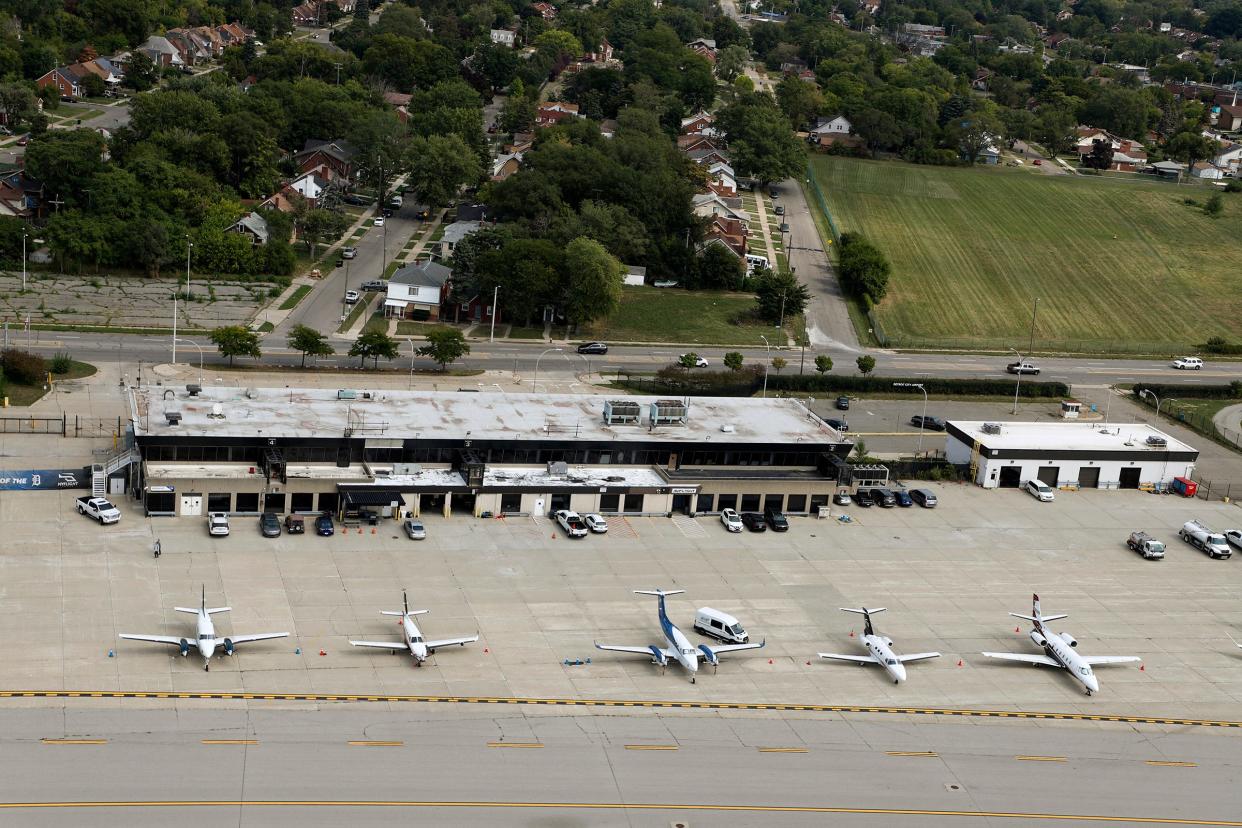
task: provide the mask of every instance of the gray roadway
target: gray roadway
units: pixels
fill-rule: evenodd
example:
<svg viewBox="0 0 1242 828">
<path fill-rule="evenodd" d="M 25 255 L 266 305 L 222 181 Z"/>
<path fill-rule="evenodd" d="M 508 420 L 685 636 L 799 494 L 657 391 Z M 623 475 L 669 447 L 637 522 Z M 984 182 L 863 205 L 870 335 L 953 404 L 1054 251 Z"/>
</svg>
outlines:
<svg viewBox="0 0 1242 828">
<path fill-rule="evenodd" d="M 88 703 L 0 711 L 0 803 L 92 801 L 395 801 L 798 806 L 1235 820 L 1242 817 L 1238 789 L 1241 732 L 1200 728 L 1136 728 L 1131 726 L 825 715 L 814 716 L 699 713 L 600 715 L 458 706 L 341 705 L 315 710 L 224 710 L 189 703 L 177 710 L 150 710 L 127 704 L 88 709 Z M 667 825 L 680 818 L 691 825 L 826 824 L 824 814 L 657 810 L 405 808 L 337 806 L 0 810 L 0 824 L 15 825 L 300 825 L 383 824 L 396 820 L 459 825 Z M 958 825 L 962 815 L 832 815 L 840 825 Z M 45 744 L 43 739 L 107 739 L 103 745 Z M 1004 825 L 1041 825 L 1051 819 L 1003 819 Z M 256 740 L 257 744 L 202 744 L 203 740 Z M 350 740 L 400 742 L 391 746 L 349 745 Z M 805 753 L 764 753 L 772 747 L 807 749 Z M 495 743 L 539 744 L 539 748 L 495 747 Z M 1194 767 L 1153 765 L 1148 762 L 1193 762 Z M 893 756 L 890 752 L 929 752 L 936 756 Z M 635 745 L 660 746 L 664 750 L 635 750 Z"/>
</svg>

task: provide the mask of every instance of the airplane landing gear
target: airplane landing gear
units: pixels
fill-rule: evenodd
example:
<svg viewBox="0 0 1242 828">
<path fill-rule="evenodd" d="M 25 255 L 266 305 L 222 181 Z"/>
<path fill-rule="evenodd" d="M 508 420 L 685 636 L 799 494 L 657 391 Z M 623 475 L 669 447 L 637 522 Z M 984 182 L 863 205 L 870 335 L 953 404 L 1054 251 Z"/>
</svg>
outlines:
<svg viewBox="0 0 1242 828">
<path fill-rule="evenodd" d="M 894 683 L 895 685 L 899 685 L 900 684 L 900 680 L 898 679 L 894 679 Z"/>
<path fill-rule="evenodd" d="M 692 676 L 690 679 L 690 683 L 693 684 L 697 683 L 696 682 L 696 677 Z"/>
<path fill-rule="evenodd" d="M 204 667 L 204 671 L 209 671 L 210 667 L 210 666 L 209 662 L 205 662 Z"/>
</svg>

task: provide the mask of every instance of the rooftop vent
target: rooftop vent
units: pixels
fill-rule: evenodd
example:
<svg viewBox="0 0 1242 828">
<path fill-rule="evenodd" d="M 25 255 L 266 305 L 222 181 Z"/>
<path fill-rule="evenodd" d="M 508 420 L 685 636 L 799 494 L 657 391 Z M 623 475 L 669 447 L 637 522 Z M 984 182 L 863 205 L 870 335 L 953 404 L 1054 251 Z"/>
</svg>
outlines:
<svg viewBox="0 0 1242 828">
<path fill-rule="evenodd" d="M 603 415 L 604 423 L 611 426 L 620 425 L 636 425 L 640 423 L 641 407 L 638 402 L 631 400 L 608 400 L 604 402 Z"/>
<path fill-rule="evenodd" d="M 724 433 L 734 433 L 736 430 L 734 424 L 724 424 L 720 427 L 720 431 Z"/>
<path fill-rule="evenodd" d="M 1159 435 L 1151 435 L 1146 438 L 1146 445 L 1153 447 L 1166 447 L 1168 443 L 1167 439 L 1163 436 Z"/>
<path fill-rule="evenodd" d="M 187 384 L 185 387 L 189 397 L 197 397 L 202 391 L 201 385 L 197 384 Z"/>
<path fill-rule="evenodd" d="M 988 434 L 1001 434 L 1001 424 L 997 422 L 984 422 L 981 428 L 981 432 Z"/>
<path fill-rule="evenodd" d="M 357 392 L 353 390 L 337 390 L 337 400 L 355 400 L 358 396 Z"/>
<path fill-rule="evenodd" d="M 568 474 L 568 463 L 561 461 L 553 461 L 547 463 L 547 474 L 555 476 L 564 476 Z"/>
<path fill-rule="evenodd" d="M 178 425 L 182 418 L 181 412 L 177 411 L 166 411 L 165 415 L 168 425 L 174 427 Z"/>
<path fill-rule="evenodd" d="M 247 398 L 252 400 L 257 399 L 259 395 L 258 390 L 252 387 L 250 387 L 245 389 L 245 395 Z"/>
<path fill-rule="evenodd" d="M 653 426 L 674 425 L 685 425 L 687 420 L 687 407 L 683 401 L 675 399 L 666 399 L 653 402 L 650 407 L 650 419 Z"/>
<path fill-rule="evenodd" d="M 208 416 L 214 419 L 224 419 L 225 417 L 223 406 L 219 403 L 214 403 L 211 412 Z"/>
</svg>

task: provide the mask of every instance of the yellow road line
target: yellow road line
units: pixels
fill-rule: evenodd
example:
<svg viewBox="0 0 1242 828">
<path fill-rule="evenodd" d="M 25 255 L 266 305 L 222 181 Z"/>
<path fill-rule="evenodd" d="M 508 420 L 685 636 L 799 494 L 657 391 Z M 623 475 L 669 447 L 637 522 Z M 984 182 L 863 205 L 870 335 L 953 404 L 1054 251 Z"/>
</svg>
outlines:
<svg viewBox="0 0 1242 828">
<path fill-rule="evenodd" d="M 626 750 L 645 751 L 676 751 L 680 747 L 676 745 L 652 744 L 627 744 L 624 746 Z"/>
<path fill-rule="evenodd" d="M 1183 818 L 1173 818 L 1033 812 L 1023 812 L 809 806 L 648 803 L 503 802 L 370 800 L 170 800 L 152 801 L 131 800 L 125 801 L 37 802 L 0 802 L 0 810 L 42 809 L 225 808 L 250 807 L 298 808 L 319 807 L 342 808 L 431 808 L 615 811 L 677 811 L 739 813 L 778 813 L 939 817 L 1013 819 L 1148 825 L 1210 826 L 1216 828 L 1242 828 L 1242 821 Z"/>
<path fill-rule="evenodd" d="M 43 744 L 72 745 L 98 745 L 107 744 L 107 739 L 63 739 L 45 738 L 40 740 Z"/>
<path fill-rule="evenodd" d="M 1067 757 L 1048 756 L 1036 756 L 1020 755 L 1015 757 L 1017 760 L 1024 761 L 1047 762 L 1067 762 Z"/>
<path fill-rule="evenodd" d="M 515 742 L 488 742 L 487 746 L 493 748 L 509 748 L 540 749 L 546 746 L 542 743 L 535 743 L 531 742 L 527 743 Z"/>
<path fill-rule="evenodd" d="M 404 741 L 363 740 L 352 740 L 347 743 L 351 746 L 388 747 L 403 746 Z"/>
<path fill-rule="evenodd" d="M 1191 768 L 1199 766 L 1194 762 L 1170 761 L 1148 760 L 1144 763 L 1150 766 L 1171 767 L 1186 767 Z"/>
<path fill-rule="evenodd" d="M 809 749 L 805 747 L 759 747 L 757 752 L 764 753 L 808 753 Z"/>
<path fill-rule="evenodd" d="M 201 743 L 205 745 L 254 745 L 258 744 L 258 740 L 250 739 L 202 739 Z"/>
<path fill-rule="evenodd" d="M 886 755 L 897 757 L 937 757 L 938 753 L 931 751 L 888 751 Z"/>
<path fill-rule="evenodd" d="M 1020 719 L 1214 727 L 1242 729 L 1242 721 L 1087 713 L 881 706 L 775 703 L 716 702 L 651 700 L 446 696 L 284 693 L 117 691 L 8 690 L 0 692 L 0 698 L 26 698 L 63 699 L 87 695 L 92 698 L 119 699 L 146 699 L 153 698 L 182 700 L 247 701 L 366 702 L 405 703 L 495 704 L 599 707 L 634 707 L 652 709 L 676 709 L 881 714 Z"/>
</svg>

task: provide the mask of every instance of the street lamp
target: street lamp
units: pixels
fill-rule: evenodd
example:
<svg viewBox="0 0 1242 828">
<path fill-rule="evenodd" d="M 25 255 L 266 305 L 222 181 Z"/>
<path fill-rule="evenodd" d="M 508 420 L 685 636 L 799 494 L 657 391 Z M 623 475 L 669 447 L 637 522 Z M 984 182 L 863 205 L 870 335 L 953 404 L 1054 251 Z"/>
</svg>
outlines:
<svg viewBox="0 0 1242 828">
<path fill-rule="evenodd" d="M 411 364 L 408 388 L 412 389 L 412 385 L 415 369 L 415 363 L 416 351 L 413 338 L 408 340 L 411 350 Z"/>
<path fill-rule="evenodd" d="M 1012 347 L 1009 350 L 1017 356 L 1017 367 L 1016 371 L 1017 379 L 1015 387 L 1014 404 L 1012 414 L 1016 415 L 1018 412 L 1018 401 L 1021 378 L 1022 374 L 1023 356 Z"/>
<path fill-rule="evenodd" d="M 1160 408 L 1162 402 L 1158 395 L 1148 389 L 1141 389 L 1138 395 L 1142 398 L 1147 398 L 1149 397 L 1156 400 L 1156 421 L 1159 422 Z M 1166 448 L 1160 483 L 1162 491 L 1164 487 L 1164 479 L 1167 474 L 1168 452 Z M 1177 401 L 1174 399 L 1169 399 L 1171 403 Z"/>
<path fill-rule="evenodd" d="M 559 347 L 555 347 L 546 349 L 540 353 L 539 357 L 537 357 L 532 387 L 532 391 L 537 391 L 537 383 L 540 361 L 544 355 L 550 352 L 563 352 L 564 349 Z"/>
<path fill-rule="evenodd" d="M 910 383 L 899 382 L 893 383 L 893 387 L 906 388 L 916 388 L 922 391 L 924 397 L 923 418 L 923 424 L 919 430 L 919 434 L 918 447 L 916 453 L 921 455 L 923 437 L 926 421 L 928 400 L 928 396 L 925 387 L 922 383 Z"/>
<path fill-rule="evenodd" d="M 187 302 L 192 297 L 191 286 L 191 252 L 193 245 L 189 238 L 188 234 L 186 237 L 187 243 L 186 271 L 187 287 Z"/>
<path fill-rule="evenodd" d="M 192 345 L 198 349 L 200 357 L 199 376 L 199 384 L 201 387 L 203 380 L 203 370 L 204 352 L 202 347 L 195 341 L 183 338 L 178 338 L 174 336 L 174 341 L 181 341 Z"/>
<path fill-rule="evenodd" d="M 496 318 L 498 311 L 498 296 L 499 286 L 497 285 L 494 290 L 493 304 L 491 308 L 491 325 L 489 337 L 489 343 L 494 341 L 494 333 Z"/>
<path fill-rule="evenodd" d="M 765 357 L 764 379 L 763 386 L 762 397 L 766 399 L 766 393 L 770 361 L 768 357 L 770 357 L 770 344 L 766 338 L 760 333 L 760 337 L 765 343 L 766 352 Z"/>
</svg>

